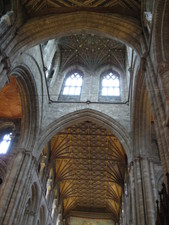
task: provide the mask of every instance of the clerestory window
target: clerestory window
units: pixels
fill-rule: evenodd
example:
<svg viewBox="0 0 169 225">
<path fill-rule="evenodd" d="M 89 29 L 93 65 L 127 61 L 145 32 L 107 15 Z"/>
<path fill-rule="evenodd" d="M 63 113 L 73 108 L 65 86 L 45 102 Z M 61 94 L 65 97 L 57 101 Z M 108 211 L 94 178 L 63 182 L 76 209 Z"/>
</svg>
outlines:
<svg viewBox="0 0 169 225">
<path fill-rule="evenodd" d="M 105 73 L 101 76 L 101 85 L 100 96 L 100 100 L 108 100 L 106 101 L 120 100 L 120 81 L 119 76 L 116 72 L 112 71 Z"/>
<path fill-rule="evenodd" d="M 83 80 L 83 77 L 81 73 L 79 72 L 74 72 L 70 74 L 66 77 L 66 78 L 63 84 L 61 92 L 59 99 L 60 100 L 74 100 L 79 99 L 81 92 Z"/>
</svg>

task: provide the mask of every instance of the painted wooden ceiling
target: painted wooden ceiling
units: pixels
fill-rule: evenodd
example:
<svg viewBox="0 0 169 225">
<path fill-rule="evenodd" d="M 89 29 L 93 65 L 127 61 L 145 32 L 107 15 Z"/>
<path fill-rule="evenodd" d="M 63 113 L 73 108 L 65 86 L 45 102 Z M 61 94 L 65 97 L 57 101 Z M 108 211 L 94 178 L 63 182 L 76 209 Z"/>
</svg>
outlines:
<svg viewBox="0 0 169 225">
<path fill-rule="evenodd" d="M 15 78 L 11 76 L 10 78 L 10 82 L 4 86 L 4 87 L 0 92 L 0 118 L 11 119 L 18 119 L 22 117 L 21 106 L 21 101 L 19 91 L 19 89 Z"/>
<path fill-rule="evenodd" d="M 118 139 L 108 130 L 89 121 L 85 121 L 76 125 L 74 125 L 66 129 L 54 136 L 50 142 L 51 156 L 51 163 L 55 163 L 56 182 L 59 186 L 60 192 L 60 198 L 62 199 L 64 207 L 64 214 L 67 218 L 69 216 L 74 212 L 100 212 L 110 214 L 113 221 L 118 221 L 121 205 L 121 198 L 123 190 L 126 167 L 126 156 L 122 146 Z"/>
<path fill-rule="evenodd" d="M 25 14 L 29 17 L 43 16 L 48 14 L 63 13 L 86 10 L 87 11 L 92 11 L 102 13 L 119 13 L 119 14 L 132 16 L 137 18 L 140 16 L 140 12 L 141 4 L 139 0 L 21 0 L 21 2 L 25 11 Z"/>
<path fill-rule="evenodd" d="M 100 68 L 107 65 L 112 65 L 124 72 L 125 72 L 126 62 L 125 64 L 126 54 L 126 49 L 125 45 L 118 41 L 107 38 L 102 37 L 94 34 L 88 34 L 83 32 L 80 34 L 73 34 L 69 36 L 64 37 L 59 40 L 59 46 L 61 53 L 61 67 L 60 69 L 61 71 L 73 65 L 82 65 L 80 66 L 87 68 L 90 72 L 91 70 L 95 71 Z"/>
</svg>

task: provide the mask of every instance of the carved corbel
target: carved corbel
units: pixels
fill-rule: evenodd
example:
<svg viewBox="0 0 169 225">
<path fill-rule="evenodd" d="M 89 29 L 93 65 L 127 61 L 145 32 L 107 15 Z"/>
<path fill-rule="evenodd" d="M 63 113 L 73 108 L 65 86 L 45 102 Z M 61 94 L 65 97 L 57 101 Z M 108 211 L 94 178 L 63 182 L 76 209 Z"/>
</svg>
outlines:
<svg viewBox="0 0 169 225">
<path fill-rule="evenodd" d="M 147 60 L 146 54 L 145 57 L 144 55 L 141 59 L 141 64 L 140 62 L 141 68 L 141 72 L 144 73 L 146 72 Z"/>
</svg>

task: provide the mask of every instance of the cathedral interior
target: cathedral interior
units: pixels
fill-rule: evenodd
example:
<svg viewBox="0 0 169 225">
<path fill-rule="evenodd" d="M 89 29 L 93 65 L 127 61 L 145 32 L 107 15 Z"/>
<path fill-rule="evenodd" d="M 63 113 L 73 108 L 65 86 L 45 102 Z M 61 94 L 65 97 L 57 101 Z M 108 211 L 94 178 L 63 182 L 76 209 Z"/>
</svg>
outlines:
<svg viewBox="0 0 169 225">
<path fill-rule="evenodd" d="M 169 225 L 169 0 L 28 0 L 0 0 L 0 200 L 0 225 Z"/>
</svg>

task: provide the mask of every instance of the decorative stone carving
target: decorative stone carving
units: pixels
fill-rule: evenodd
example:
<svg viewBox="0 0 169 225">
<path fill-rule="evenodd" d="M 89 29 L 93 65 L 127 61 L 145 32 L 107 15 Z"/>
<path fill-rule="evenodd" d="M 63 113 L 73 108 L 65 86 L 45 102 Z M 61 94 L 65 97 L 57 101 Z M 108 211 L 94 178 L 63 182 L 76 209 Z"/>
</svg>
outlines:
<svg viewBox="0 0 169 225">
<path fill-rule="evenodd" d="M 52 187 L 53 182 L 52 179 L 49 178 L 47 182 L 47 187 L 46 185 L 47 190 L 46 195 L 46 199 L 48 200 Z"/>
<path fill-rule="evenodd" d="M 52 214 L 51 215 L 53 219 L 55 216 L 56 211 L 58 202 L 58 200 L 56 199 L 53 200 L 52 209 Z"/>
<path fill-rule="evenodd" d="M 152 18 L 152 13 L 148 11 L 147 11 L 145 12 L 144 13 L 144 25 L 147 26 L 147 27 L 150 33 L 151 30 Z"/>
<path fill-rule="evenodd" d="M 0 18 L 0 36 L 11 26 L 13 25 L 15 19 L 15 15 L 13 11 L 10 11 L 8 12 Z"/>
</svg>

